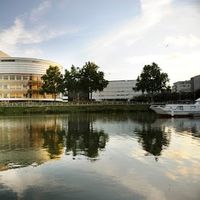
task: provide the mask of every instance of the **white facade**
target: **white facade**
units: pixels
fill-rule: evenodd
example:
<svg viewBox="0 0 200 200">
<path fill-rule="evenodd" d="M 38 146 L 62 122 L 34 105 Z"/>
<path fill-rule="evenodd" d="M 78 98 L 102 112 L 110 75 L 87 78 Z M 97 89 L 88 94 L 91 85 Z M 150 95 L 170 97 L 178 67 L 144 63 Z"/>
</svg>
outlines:
<svg viewBox="0 0 200 200">
<path fill-rule="evenodd" d="M 185 80 L 187 81 L 179 81 L 174 83 L 172 89 L 173 92 L 179 92 L 177 93 L 182 92 L 191 92 L 191 81 L 189 80 Z"/>
<path fill-rule="evenodd" d="M 0 101 L 10 101 L 33 100 L 41 100 L 50 101 L 54 100 L 52 95 L 41 95 L 39 91 L 42 84 L 41 76 L 45 74 L 47 69 L 51 66 L 58 66 L 62 74 L 63 72 L 63 67 L 59 64 L 55 62 L 50 61 L 41 59 L 29 58 L 15 57 L 11 57 L 4 53 L 5 52 L 0 51 Z M 61 100 L 63 96 L 59 96 L 57 100 Z"/>
<path fill-rule="evenodd" d="M 108 85 L 107 86 L 103 91 L 99 92 L 98 91 L 93 93 L 92 98 L 93 99 L 97 101 L 108 100 L 129 100 L 136 96 L 138 96 L 142 94 L 141 92 L 136 92 L 134 89 L 136 84 L 136 80 L 117 80 L 115 81 L 109 81 Z"/>
</svg>

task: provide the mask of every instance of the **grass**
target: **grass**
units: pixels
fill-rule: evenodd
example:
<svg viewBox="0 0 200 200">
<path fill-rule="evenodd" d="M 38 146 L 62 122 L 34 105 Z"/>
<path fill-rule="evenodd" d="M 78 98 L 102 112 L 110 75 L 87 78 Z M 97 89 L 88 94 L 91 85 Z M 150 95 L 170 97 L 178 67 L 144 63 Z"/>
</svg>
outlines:
<svg viewBox="0 0 200 200">
<path fill-rule="evenodd" d="M 36 105 L 12 106 L 6 105 L 8 106 L 0 106 L 0 115 L 9 115 L 30 114 L 40 114 L 38 113 L 47 114 L 51 114 L 68 113 L 83 112 L 92 113 L 113 112 L 134 112 L 138 111 L 143 112 L 150 111 L 149 109 L 149 105 L 144 104 L 124 105 L 110 105 L 103 104 L 95 105 L 89 104 L 75 105 L 71 105 L 65 104 L 67 105 L 40 105 Z"/>
</svg>

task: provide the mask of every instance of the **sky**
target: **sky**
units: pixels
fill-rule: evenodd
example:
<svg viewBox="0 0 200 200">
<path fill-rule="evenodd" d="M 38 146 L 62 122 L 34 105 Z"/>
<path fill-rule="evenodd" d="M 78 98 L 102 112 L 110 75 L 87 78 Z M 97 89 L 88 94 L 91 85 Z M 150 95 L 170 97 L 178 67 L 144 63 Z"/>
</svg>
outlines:
<svg viewBox="0 0 200 200">
<path fill-rule="evenodd" d="M 82 67 L 87 61 L 95 62 L 105 74 L 105 78 L 109 80 L 136 79 L 141 72 L 144 66 L 153 62 L 157 63 L 163 72 L 167 73 L 170 79 L 170 84 L 177 81 L 189 80 L 192 77 L 200 74 L 200 0 L 33 0 L 0 0 L 0 49 L 10 55 L 18 57 L 31 57 L 51 60 L 62 64 L 64 68 L 69 69 L 72 64 L 78 67 Z"/>
</svg>

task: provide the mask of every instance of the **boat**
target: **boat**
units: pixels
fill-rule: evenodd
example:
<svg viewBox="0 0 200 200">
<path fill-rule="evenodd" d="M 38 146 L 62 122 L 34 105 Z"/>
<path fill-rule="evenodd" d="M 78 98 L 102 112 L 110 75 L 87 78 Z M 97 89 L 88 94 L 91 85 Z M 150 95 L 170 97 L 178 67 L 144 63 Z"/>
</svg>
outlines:
<svg viewBox="0 0 200 200">
<path fill-rule="evenodd" d="M 150 109 L 154 111 L 158 114 L 160 115 L 171 116 L 171 117 L 176 116 L 200 116 L 200 98 L 198 98 L 195 102 L 194 104 L 174 104 L 156 105 L 152 105 L 151 104 Z"/>
</svg>

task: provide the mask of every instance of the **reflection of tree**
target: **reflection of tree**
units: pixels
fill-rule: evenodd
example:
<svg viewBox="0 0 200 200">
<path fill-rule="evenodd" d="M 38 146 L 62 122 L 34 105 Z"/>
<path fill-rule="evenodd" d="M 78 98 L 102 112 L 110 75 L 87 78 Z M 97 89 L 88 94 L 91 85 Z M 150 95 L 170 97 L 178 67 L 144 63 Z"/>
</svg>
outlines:
<svg viewBox="0 0 200 200">
<path fill-rule="evenodd" d="M 74 156 L 83 154 L 84 155 L 90 158 L 96 158 L 98 155 L 98 151 L 104 148 L 105 148 L 106 143 L 108 140 L 108 135 L 106 134 L 102 131 L 98 131 L 93 129 L 93 119 L 90 117 L 86 115 L 82 116 L 83 115 L 73 115 L 69 117 L 68 126 L 68 131 L 66 135 L 66 152 L 68 152 L 72 151 L 73 155 Z"/>
<path fill-rule="evenodd" d="M 63 137 L 65 133 L 66 132 L 59 127 L 61 126 L 56 126 L 56 124 L 51 127 L 48 127 L 45 131 L 45 129 L 42 131 L 43 135 L 44 142 L 43 147 L 47 149 L 48 152 L 51 159 L 55 158 L 61 154 L 64 146 Z"/>
<path fill-rule="evenodd" d="M 0 132 L 0 171 L 5 170 L 10 168 L 14 168 L 26 166 L 35 163 L 40 164 L 52 158 L 56 158 L 63 152 L 64 142 L 63 136 L 65 135 L 62 126 L 62 121 L 60 117 L 54 116 L 31 116 L 29 117 L 20 117 L 0 119 L 0 123 L 1 127 Z"/>
<path fill-rule="evenodd" d="M 142 144 L 144 150 L 155 156 L 160 156 L 163 149 L 163 148 L 168 146 L 170 142 L 170 139 L 168 133 L 163 130 L 162 131 L 162 127 L 152 127 L 150 123 L 146 126 L 144 125 L 141 130 L 135 130 L 135 132 L 138 136 L 139 138 L 138 142 Z"/>
</svg>

